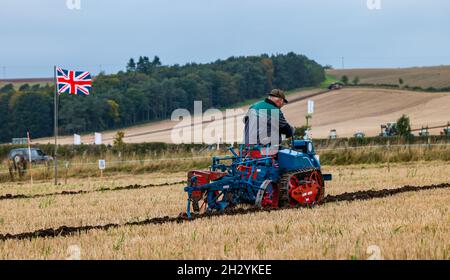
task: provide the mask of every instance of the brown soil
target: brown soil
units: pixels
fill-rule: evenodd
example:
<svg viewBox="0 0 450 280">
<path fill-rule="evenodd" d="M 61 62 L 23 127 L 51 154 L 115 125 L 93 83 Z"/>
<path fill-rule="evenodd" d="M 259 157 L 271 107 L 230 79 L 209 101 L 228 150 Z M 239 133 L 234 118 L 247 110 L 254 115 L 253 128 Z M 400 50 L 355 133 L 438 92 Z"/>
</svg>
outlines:
<svg viewBox="0 0 450 280">
<path fill-rule="evenodd" d="M 0 200 L 23 199 L 28 199 L 46 197 L 52 196 L 67 195 L 73 195 L 91 193 L 97 192 L 114 191 L 124 190 L 141 189 L 153 187 L 168 186 L 186 183 L 186 181 L 178 181 L 180 182 L 169 183 L 155 184 L 151 184 L 143 185 L 137 184 L 111 188 L 104 188 L 93 190 L 87 191 L 83 190 L 71 191 L 66 191 L 50 193 L 42 194 L 30 195 L 18 194 L 14 195 L 10 194 L 1 195 Z"/>
<path fill-rule="evenodd" d="M 229 209 L 224 212 L 216 212 L 193 215 L 190 219 L 184 215 L 180 215 L 176 217 L 171 217 L 167 216 L 148 219 L 135 222 L 129 222 L 122 224 L 117 224 L 113 223 L 101 225 L 94 225 L 75 227 L 62 226 L 57 228 L 40 229 L 32 232 L 27 232 L 16 234 L 0 234 L 0 241 L 11 240 L 19 240 L 37 238 L 53 237 L 74 235 L 93 230 L 106 230 L 119 227 L 139 225 L 174 223 L 173 222 L 179 223 L 224 215 L 233 216 L 259 212 L 282 211 L 290 207 L 273 209 L 270 208 L 264 209 L 252 207 L 250 208 L 241 208 Z M 336 202 L 363 200 L 386 197 L 401 193 L 437 189 L 450 188 L 450 183 L 442 183 L 442 184 L 422 186 L 409 186 L 409 185 L 394 189 L 370 190 L 365 191 L 347 192 L 336 195 L 327 195 L 319 205 Z"/>
</svg>

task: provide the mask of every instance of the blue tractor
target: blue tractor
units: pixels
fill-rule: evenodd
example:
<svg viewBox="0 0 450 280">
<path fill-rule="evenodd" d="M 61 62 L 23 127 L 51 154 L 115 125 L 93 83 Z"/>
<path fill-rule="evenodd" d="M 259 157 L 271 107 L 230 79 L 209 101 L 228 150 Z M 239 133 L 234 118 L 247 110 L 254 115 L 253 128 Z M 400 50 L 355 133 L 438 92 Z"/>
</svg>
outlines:
<svg viewBox="0 0 450 280">
<path fill-rule="evenodd" d="M 184 189 L 188 196 L 186 213 L 189 218 L 194 213 L 214 211 L 223 211 L 228 208 L 241 204 L 248 204 L 260 207 L 271 207 L 275 208 L 302 205 L 314 205 L 323 199 L 325 191 L 324 181 L 331 180 L 331 174 L 322 174 L 318 154 L 316 156 L 312 140 L 292 140 L 290 148 L 280 147 L 274 154 L 269 147 L 240 145 L 237 153 L 234 148 L 230 148 L 231 156 L 219 157 L 213 157 L 211 166 L 209 171 L 194 170 L 188 173 L 188 185 Z"/>
</svg>

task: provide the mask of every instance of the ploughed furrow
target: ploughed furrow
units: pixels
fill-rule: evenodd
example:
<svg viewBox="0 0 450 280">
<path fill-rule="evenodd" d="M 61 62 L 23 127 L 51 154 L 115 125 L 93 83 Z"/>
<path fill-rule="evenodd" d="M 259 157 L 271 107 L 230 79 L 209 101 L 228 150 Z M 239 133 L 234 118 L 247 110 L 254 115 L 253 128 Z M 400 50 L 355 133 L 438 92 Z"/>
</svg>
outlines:
<svg viewBox="0 0 450 280">
<path fill-rule="evenodd" d="M 16 234 L 0 234 L 0 241 L 29 239 L 43 237 L 49 237 L 68 236 L 94 230 L 107 230 L 113 228 L 128 226 L 173 223 L 179 223 L 225 215 L 233 216 L 259 212 L 279 211 L 289 209 L 293 209 L 292 207 L 274 208 L 263 208 L 251 207 L 249 208 L 234 208 L 228 209 L 223 212 L 215 212 L 193 215 L 190 219 L 183 215 L 172 217 L 167 216 L 161 217 L 157 217 L 134 222 L 129 222 L 122 224 L 91 225 L 76 227 L 63 226 L 56 228 L 42 229 L 31 232 L 27 232 Z M 336 195 L 329 195 L 325 197 L 319 205 L 330 203 L 345 201 L 366 200 L 377 198 L 388 197 L 397 194 L 408 192 L 412 192 L 435 189 L 442 189 L 450 187 L 450 183 L 442 183 L 442 184 L 422 186 L 405 186 L 394 189 L 370 190 L 364 191 L 348 192 Z M 298 206 L 297 208 L 306 206 Z"/>
<path fill-rule="evenodd" d="M 72 195 L 92 193 L 98 192 L 113 191 L 128 190 L 141 189 L 155 187 L 168 186 L 181 184 L 185 184 L 187 182 L 183 180 L 183 181 L 169 183 L 153 184 L 141 185 L 137 184 L 118 187 L 110 188 L 104 187 L 106 188 L 101 188 L 93 190 L 88 190 L 66 191 L 50 193 L 38 194 L 33 195 L 17 194 L 16 195 L 10 194 L 1 195 L 0 200 L 23 199 L 28 199 L 46 197 L 52 196 L 67 195 Z"/>
</svg>

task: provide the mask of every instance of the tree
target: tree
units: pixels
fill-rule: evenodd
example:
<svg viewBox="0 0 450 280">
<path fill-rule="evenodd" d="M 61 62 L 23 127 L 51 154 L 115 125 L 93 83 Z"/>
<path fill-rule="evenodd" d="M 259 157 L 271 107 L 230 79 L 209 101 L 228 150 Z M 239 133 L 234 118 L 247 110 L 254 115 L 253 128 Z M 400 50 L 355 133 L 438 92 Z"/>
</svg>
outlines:
<svg viewBox="0 0 450 280">
<path fill-rule="evenodd" d="M 306 132 L 309 128 L 308 126 L 304 125 L 300 126 L 302 127 L 297 127 L 295 130 L 295 131 L 294 135 L 302 138 L 305 136 Z"/>
<path fill-rule="evenodd" d="M 127 72 L 132 72 L 136 71 L 136 64 L 133 58 L 130 58 L 130 59 L 126 67 Z"/>
<path fill-rule="evenodd" d="M 397 121 L 397 130 L 400 136 L 407 137 L 410 135 L 411 131 L 410 120 L 408 116 L 404 115 L 402 115 Z"/>
<path fill-rule="evenodd" d="M 13 84 L 9 83 L 10 84 L 7 84 L 0 89 L 0 92 L 3 93 L 10 93 L 14 91 L 14 87 Z"/>
<path fill-rule="evenodd" d="M 348 76 L 347 75 L 343 75 L 341 78 L 341 82 L 345 84 L 346 86 L 348 84 L 349 80 Z"/>
<path fill-rule="evenodd" d="M 26 91 L 30 89 L 30 85 L 27 83 L 24 84 L 19 87 L 19 91 Z"/>
<path fill-rule="evenodd" d="M 9 104 L 10 96 L 13 94 L 0 94 L 0 116 L 2 116 L 2 120 L 0 123 L 0 143 L 3 142 L 8 142 L 11 140 L 11 136 L 10 123 L 9 125 L 10 120 L 9 119 L 11 115 L 9 108 Z"/>
<path fill-rule="evenodd" d="M 400 86 L 403 85 L 404 82 L 402 78 L 399 78 L 399 82 Z"/>
<path fill-rule="evenodd" d="M 142 73 L 146 74 L 150 74 L 153 67 L 149 60 L 150 59 L 146 56 L 140 56 L 136 65 L 136 71 Z"/>
<path fill-rule="evenodd" d="M 119 105 L 115 100 L 109 99 L 107 101 L 108 107 L 108 115 L 114 122 L 115 125 L 120 120 Z"/>
<path fill-rule="evenodd" d="M 125 144 L 123 140 L 123 139 L 125 135 L 123 131 L 118 131 L 115 136 L 113 140 L 113 145 L 118 147 L 120 149 Z"/>
<path fill-rule="evenodd" d="M 161 66 L 161 62 L 159 57 L 158 56 L 154 56 L 154 58 L 152 62 L 152 65 L 156 67 L 159 66 Z"/>
<path fill-rule="evenodd" d="M 52 127 L 53 125 L 53 115 L 52 117 L 53 110 L 50 96 L 42 93 L 28 92 L 18 94 L 13 103 L 12 101 L 12 106 L 10 120 L 11 135 L 14 137 L 24 137 L 28 128 L 34 137 L 42 137 L 52 135 L 53 131 Z"/>
<path fill-rule="evenodd" d="M 141 56 L 137 59 L 130 58 L 126 66 L 126 71 L 120 71 L 114 74 L 99 73 L 93 80 L 92 93 L 88 96 L 62 95 L 60 99 L 59 120 L 59 127 L 61 134 L 80 133 L 98 131 L 142 122 L 168 118 L 173 110 L 180 108 L 193 109 L 194 100 L 202 100 L 204 110 L 212 107 L 225 108 L 250 99 L 262 98 L 274 87 L 290 90 L 297 88 L 316 86 L 325 79 L 325 72 L 321 65 L 303 55 L 292 53 L 286 54 L 232 57 L 205 64 L 190 63 L 183 65 L 162 65 L 158 55 L 151 62 L 147 56 Z M 0 115 L 3 119 L 0 123 L 0 141 L 10 141 L 11 137 L 21 136 L 27 128 L 31 129 L 34 137 L 49 136 L 53 134 L 53 99 L 54 89 L 52 85 L 40 86 L 36 84 L 30 87 L 24 86 L 17 90 L 10 84 L 0 88 Z"/>
<path fill-rule="evenodd" d="M 352 82 L 354 86 L 355 84 L 355 86 L 358 85 L 360 80 L 358 76 L 356 76 L 353 80 Z"/>
</svg>

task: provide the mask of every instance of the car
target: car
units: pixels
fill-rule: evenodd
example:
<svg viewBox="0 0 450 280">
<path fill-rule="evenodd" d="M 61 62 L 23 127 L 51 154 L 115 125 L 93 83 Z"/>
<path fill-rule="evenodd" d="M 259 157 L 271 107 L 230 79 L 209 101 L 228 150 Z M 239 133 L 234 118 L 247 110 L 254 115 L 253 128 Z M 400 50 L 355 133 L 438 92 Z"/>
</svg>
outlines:
<svg viewBox="0 0 450 280">
<path fill-rule="evenodd" d="M 31 161 L 31 162 L 35 164 L 46 163 L 54 160 L 53 159 L 52 157 L 45 154 L 41 149 L 37 148 L 32 148 L 31 147 L 30 152 L 28 148 L 19 148 L 17 149 L 13 149 L 9 152 L 8 157 L 8 159 L 17 163 L 21 161 L 21 160 L 25 160 L 26 162 L 30 161 L 29 155 L 31 150 Z"/>
<path fill-rule="evenodd" d="M 329 137 L 327 138 L 332 139 L 337 139 L 337 134 L 336 129 L 331 129 L 329 133 Z"/>
<path fill-rule="evenodd" d="M 365 133 L 361 131 L 357 131 L 356 133 L 355 131 L 354 138 L 363 138 L 365 137 Z"/>
<path fill-rule="evenodd" d="M 344 84 L 340 82 L 335 82 L 331 84 L 328 87 L 329 90 L 338 90 L 343 88 Z"/>
</svg>

